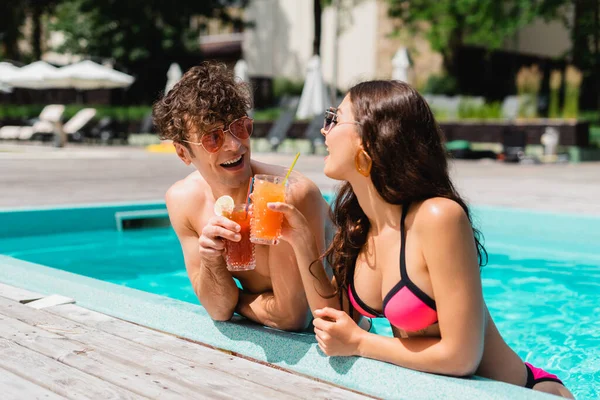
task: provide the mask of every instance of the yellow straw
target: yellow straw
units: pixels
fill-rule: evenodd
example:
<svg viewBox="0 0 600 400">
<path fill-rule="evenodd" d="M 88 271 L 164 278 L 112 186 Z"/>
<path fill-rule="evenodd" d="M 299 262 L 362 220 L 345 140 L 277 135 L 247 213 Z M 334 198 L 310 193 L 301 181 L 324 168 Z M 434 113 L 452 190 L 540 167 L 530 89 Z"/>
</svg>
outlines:
<svg viewBox="0 0 600 400">
<path fill-rule="evenodd" d="M 285 185 L 285 184 L 293 169 L 300 155 L 300 152 L 298 152 L 295 157 L 286 175 L 282 184 Z"/>
</svg>

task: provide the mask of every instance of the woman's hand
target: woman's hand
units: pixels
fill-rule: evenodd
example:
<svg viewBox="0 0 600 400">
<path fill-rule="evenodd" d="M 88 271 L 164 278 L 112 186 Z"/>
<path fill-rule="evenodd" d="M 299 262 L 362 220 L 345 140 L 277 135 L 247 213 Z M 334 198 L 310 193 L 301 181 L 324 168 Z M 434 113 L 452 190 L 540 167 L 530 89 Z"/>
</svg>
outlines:
<svg viewBox="0 0 600 400">
<path fill-rule="evenodd" d="M 307 220 L 301 212 L 295 206 L 281 202 L 272 202 L 267 204 L 268 208 L 273 211 L 281 212 L 284 216 L 284 220 L 281 233 L 281 239 L 293 245 L 308 241 L 313 236 Z"/>
<path fill-rule="evenodd" d="M 355 322 L 346 312 L 328 307 L 314 311 L 315 317 L 313 323 L 317 341 L 319 346 L 324 353 L 329 356 L 346 356 L 359 355 L 359 345 L 366 332 L 358 326 Z"/>
</svg>

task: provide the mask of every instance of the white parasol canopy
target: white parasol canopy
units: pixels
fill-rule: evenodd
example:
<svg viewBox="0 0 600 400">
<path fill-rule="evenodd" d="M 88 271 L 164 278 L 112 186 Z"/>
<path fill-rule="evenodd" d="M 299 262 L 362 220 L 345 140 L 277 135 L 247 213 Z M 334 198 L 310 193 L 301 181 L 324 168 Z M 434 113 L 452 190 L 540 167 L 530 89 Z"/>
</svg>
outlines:
<svg viewBox="0 0 600 400">
<path fill-rule="evenodd" d="M 35 89 L 44 89 L 58 87 L 65 87 L 63 82 L 61 83 L 58 77 L 58 68 L 55 67 L 43 61 L 37 61 L 20 68 L 10 69 L 10 67 L 4 67 L 6 72 L 2 72 L 0 80 L 1 82 L 13 87 Z"/>
<path fill-rule="evenodd" d="M 165 95 L 172 89 L 177 82 L 181 79 L 182 75 L 182 71 L 178 63 L 172 63 L 169 68 L 167 74 L 167 81 L 165 89 Z"/>
<path fill-rule="evenodd" d="M 401 81 L 409 83 L 409 70 L 411 65 L 409 56 L 408 51 L 405 47 L 401 47 L 396 53 L 393 58 L 392 61 L 393 68 L 392 73 L 392 79 Z"/>
<path fill-rule="evenodd" d="M 12 78 L 19 69 L 19 68 L 10 63 L 4 62 L 0 62 L 0 91 L 5 92 L 11 92 L 11 87 L 7 82 Z"/>
<path fill-rule="evenodd" d="M 7 83 L 16 74 L 19 69 L 19 67 L 17 67 L 10 63 L 6 62 L 0 62 L 0 82 L 3 83 Z"/>
<path fill-rule="evenodd" d="M 296 114 L 296 118 L 301 119 L 308 119 L 323 113 L 329 102 L 326 87 L 323 81 L 320 57 L 317 55 L 313 55 L 307 65 L 307 74 Z"/>
<path fill-rule="evenodd" d="M 66 84 L 68 87 L 82 90 L 91 89 L 102 89 L 123 88 L 128 87 L 134 82 L 135 78 L 127 74 L 99 64 L 89 60 L 85 60 L 80 62 L 63 67 L 58 70 L 57 81 L 58 85 Z"/>
<path fill-rule="evenodd" d="M 239 78 L 243 81 L 247 83 L 250 83 L 249 75 L 248 70 L 248 65 L 246 61 L 242 59 L 241 59 L 236 62 L 236 63 L 234 67 L 234 75 Z"/>
</svg>

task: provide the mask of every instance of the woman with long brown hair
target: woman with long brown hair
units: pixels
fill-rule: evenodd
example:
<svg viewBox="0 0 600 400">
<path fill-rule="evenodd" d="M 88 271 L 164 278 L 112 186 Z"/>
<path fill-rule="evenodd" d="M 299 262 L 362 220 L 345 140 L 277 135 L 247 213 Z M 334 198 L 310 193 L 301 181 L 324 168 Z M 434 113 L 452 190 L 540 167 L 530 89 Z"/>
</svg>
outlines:
<svg viewBox="0 0 600 400">
<path fill-rule="evenodd" d="M 396 81 L 370 81 L 354 86 L 337 109 L 328 109 L 323 129 L 329 154 L 323 172 L 329 177 L 344 182 L 337 194 L 331 216 L 338 230 L 325 256 L 335 273 L 332 281 L 327 276 L 304 216 L 292 206 L 282 203 L 270 203 L 271 209 L 285 213 L 286 221 L 282 237 L 294 248 L 310 307 L 315 317 L 314 326 L 319 348 L 329 356 L 363 356 L 426 372 L 457 376 L 477 375 L 567 397 L 573 397 L 557 377 L 522 361 L 502 339 L 484 303 L 479 269 L 487 260 L 487 254 L 472 223 L 469 210 L 450 180 L 446 155 L 440 130 L 425 100 L 409 85 Z M 385 337 L 363 330 L 357 325 L 363 317 L 384 317 L 389 320 L 394 337 Z"/>
</svg>

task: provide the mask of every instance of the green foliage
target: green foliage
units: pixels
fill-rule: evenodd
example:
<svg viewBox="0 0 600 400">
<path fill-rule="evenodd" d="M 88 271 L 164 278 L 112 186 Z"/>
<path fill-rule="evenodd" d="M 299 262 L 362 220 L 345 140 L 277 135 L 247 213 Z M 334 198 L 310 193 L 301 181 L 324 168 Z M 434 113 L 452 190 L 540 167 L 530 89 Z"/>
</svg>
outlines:
<svg viewBox="0 0 600 400">
<path fill-rule="evenodd" d="M 400 19 L 412 29 L 419 29 L 422 22 L 430 23 L 427 36 L 434 50 L 442 52 L 449 46 L 454 32 L 459 31 L 464 37 L 466 43 L 478 44 L 493 48 L 498 48 L 503 45 L 505 39 L 538 17 L 549 18 L 556 15 L 558 8 L 566 4 L 567 0 L 506 0 L 502 1 L 494 0 L 388 0 L 390 7 L 389 11 L 391 16 Z"/>
<path fill-rule="evenodd" d="M 566 86 L 565 93 L 563 109 L 563 118 L 577 118 L 579 111 L 579 103 L 580 87 L 570 87 Z"/>
<path fill-rule="evenodd" d="M 279 77 L 274 79 L 273 86 L 273 91 L 275 98 L 279 98 L 285 95 L 301 95 L 304 83 L 303 81 L 294 81 L 287 78 L 283 78 Z"/>
<path fill-rule="evenodd" d="M 591 110 L 587 110 L 585 111 L 581 111 L 579 114 L 579 118 L 580 120 L 590 122 L 590 124 L 600 126 L 600 111 Z"/>
<path fill-rule="evenodd" d="M 501 47 L 506 39 L 523 27 L 539 17 L 548 18 L 555 16 L 559 7 L 569 2 L 565 0 L 505 0 L 501 1 L 495 0 L 388 0 L 390 16 L 402 22 L 398 29 L 408 29 L 413 33 L 419 33 L 424 32 L 433 50 L 443 53 L 446 68 L 453 74 L 452 67 L 455 51 L 463 44 L 481 45 L 491 49 Z"/>
<path fill-rule="evenodd" d="M 441 108 L 437 108 L 432 106 L 430 106 L 431 110 L 434 115 L 435 118 L 438 122 L 445 121 L 449 120 L 450 118 L 449 112 L 446 110 Z"/>
<path fill-rule="evenodd" d="M 462 97 L 459 103 L 456 115 L 451 115 L 450 110 L 439 107 L 430 106 L 435 117 L 438 122 L 453 120 L 497 120 L 502 119 L 502 106 L 501 102 L 496 102 L 486 103 L 467 97 Z"/>
<path fill-rule="evenodd" d="M 62 119 L 64 120 L 68 120 L 74 116 L 77 112 L 84 108 L 84 106 L 82 105 L 66 105 L 63 114 Z"/>
<path fill-rule="evenodd" d="M 41 105 L 18 105 L 4 104 L 0 106 L 0 118 L 15 119 L 21 120 L 25 120 L 33 118 L 38 117 L 44 107 Z"/>
<path fill-rule="evenodd" d="M 455 78 L 446 74 L 440 75 L 431 75 L 427 80 L 421 91 L 426 94 L 450 95 L 454 95 L 457 91 L 457 82 Z"/>
<path fill-rule="evenodd" d="M 62 0 L 56 7 L 50 31 L 63 31 L 65 42 L 55 50 L 62 53 L 85 54 L 91 57 L 112 60 L 118 68 L 135 76 L 136 81 L 129 92 L 129 101 L 144 102 L 153 99 L 164 87 L 168 68 L 171 62 L 178 62 L 184 70 L 202 60 L 199 43 L 199 37 L 202 27 L 201 23 L 192 23 L 192 17 L 207 16 L 221 19 L 235 24 L 240 22 L 227 14 L 227 6 L 234 4 L 244 6 L 246 0 L 180 0 L 174 1 L 150 0 Z"/>
<path fill-rule="evenodd" d="M 590 126 L 590 142 L 598 147 L 600 147 L 600 125 Z"/>
<path fill-rule="evenodd" d="M 549 118 L 559 118 L 560 114 L 560 89 L 562 85 L 563 75 L 561 70 L 553 70 L 550 75 L 550 80 L 549 84 L 550 88 L 550 99 L 548 115 Z"/>
<path fill-rule="evenodd" d="M 565 74 L 565 88 L 563 110 L 563 118 L 577 118 L 579 113 L 579 103 L 580 89 L 583 79 L 583 75 L 580 70 L 572 66 L 567 66 Z"/>
<path fill-rule="evenodd" d="M 485 103 L 481 104 L 468 99 L 464 99 L 460 101 L 458 109 L 458 115 L 459 119 L 477 119 L 481 120 L 496 119 L 502 119 L 502 107 L 500 102 Z"/>
<path fill-rule="evenodd" d="M 484 104 L 482 114 L 484 119 L 502 119 L 502 103 L 498 101 L 497 102 L 493 102 L 489 104 Z"/>
<path fill-rule="evenodd" d="M 274 121 L 278 118 L 282 111 L 281 109 L 277 107 L 273 107 L 273 108 L 262 109 L 258 109 L 254 110 L 253 119 L 260 122 L 263 121 Z"/>
<path fill-rule="evenodd" d="M 550 99 L 548 115 L 549 118 L 559 118 L 560 116 L 560 109 L 559 105 L 560 99 L 559 92 L 560 94 L 560 89 L 551 89 L 550 92 Z"/>
<path fill-rule="evenodd" d="M 192 29 L 189 17 L 202 15 L 209 16 L 218 15 L 231 1 L 209 1 L 179 0 L 174 3 L 157 0 L 129 0 L 125 2 L 117 0 L 64 0 L 57 6 L 55 14 L 56 20 L 51 26 L 51 30 L 65 32 L 65 42 L 58 50 L 81 54 L 87 53 L 99 57 L 111 58 L 123 64 L 127 64 L 172 53 L 198 52 L 198 38 L 200 31 L 200 25 Z"/>
<path fill-rule="evenodd" d="M 93 107 L 97 111 L 95 119 L 98 120 L 104 117 L 110 117 L 119 121 L 141 121 L 147 114 L 151 112 L 151 106 L 134 106 L 124 107 L 100 105 L 89 105 L 73 104 L 65 106 L 65 110 L 63 114 L 63 121 L 67 121 L 75 115 L 79 111 L 84 108 Z M 44 107 L 43 105 L 0 105 L 0 119 L 5 118 L 26 120 L 38 117 Z"/>
<path fill-rule="evenodd" d="M 128 119 L 132 121 L 140 121 L 149 114 L 152 110 L 150 106 L 132 106 L 128 108 Z"/>
</svg>

